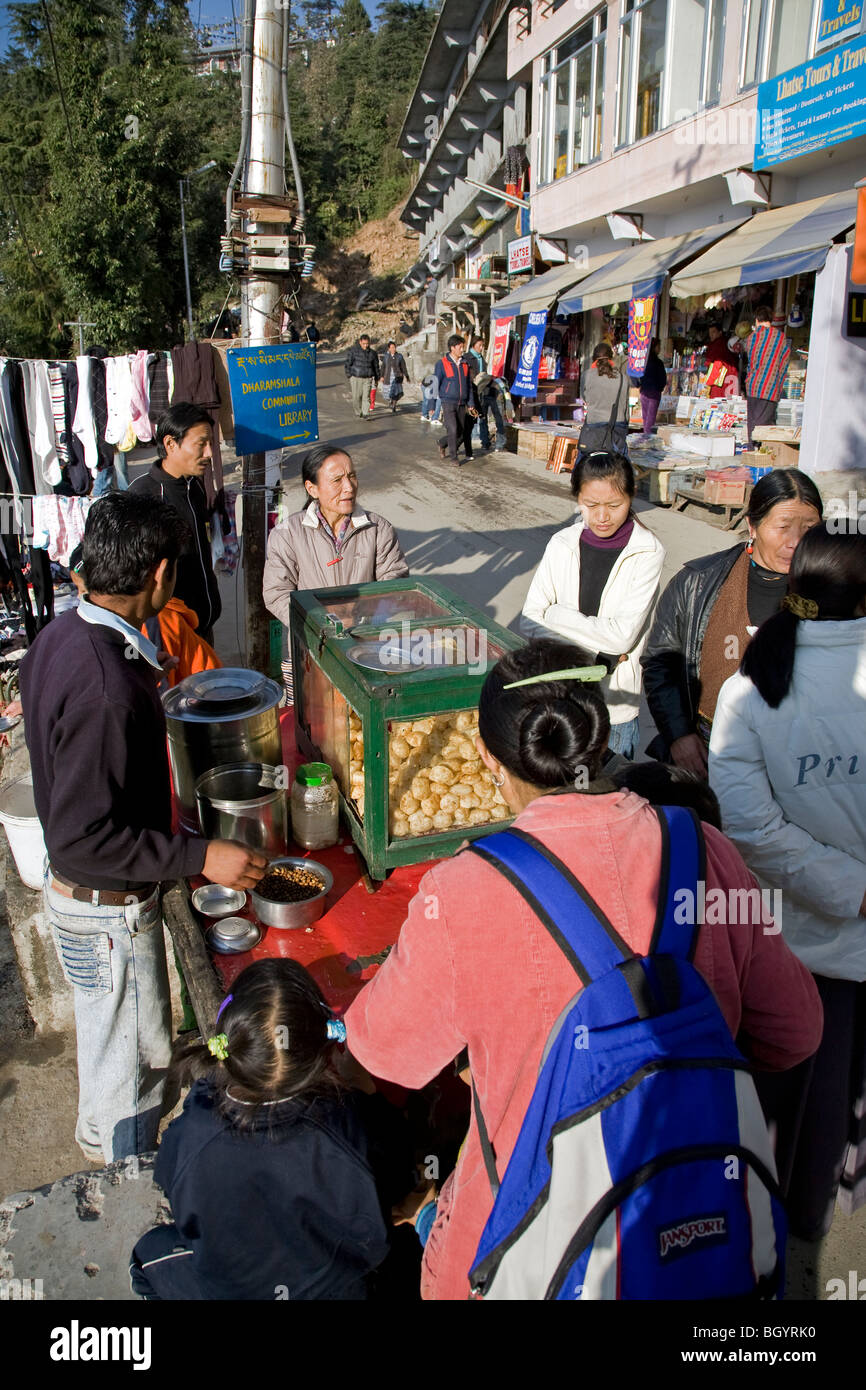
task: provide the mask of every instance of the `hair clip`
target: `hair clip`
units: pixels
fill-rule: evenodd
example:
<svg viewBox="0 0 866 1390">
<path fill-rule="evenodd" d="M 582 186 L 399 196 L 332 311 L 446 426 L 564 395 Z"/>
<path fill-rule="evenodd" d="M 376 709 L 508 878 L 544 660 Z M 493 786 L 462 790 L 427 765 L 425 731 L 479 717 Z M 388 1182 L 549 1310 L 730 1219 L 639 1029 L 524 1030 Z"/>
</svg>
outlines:
<svg viewBox="0 0 866 1390">
<path fill-rule="evenodd" d="M 817 619 L 819 611 L 819 604 L 814 600 L 805 598 L 789 592 L 782 601 L 782 608 L 788 610 L 798 618 L 804 620 Z"/>
<path fill-rule="evenodd" d="M 607 668 L 602 665 L 568 668 L 553 672 L 544 673 L 504 685 L 502 689 L 507 690 L 531 684 L 549 682 L 556 680 L 578 680 L 582 682 L 590 682 L 602 680 L 608 673 Z"/>
<path fill-rule="evenodd" d="M 329 1041 L 346 1042 L 347 1032 L 345 1022 L 341 1019 L 332 1018 L 327 1021 L 326 1032 L 327 1037 Z"/>
<path fill-rule="evenodd" d="M 207 1040 L 207 1046 L 210 1053 L 216 1058 L 221 1061 L 226 1061 L 228 1054 L 228 1041 L 227 1037 L 223 1032 L 212 1037 Z"/>
<path fill-rule="evenodd" d="M 229 993 L 224 999 L 219 1007 L 215 1021 L 217 1024 L 221 1015 L 229 1003 L 230 1004 L 233 1000 L 233 994 Z"/>
</svg>

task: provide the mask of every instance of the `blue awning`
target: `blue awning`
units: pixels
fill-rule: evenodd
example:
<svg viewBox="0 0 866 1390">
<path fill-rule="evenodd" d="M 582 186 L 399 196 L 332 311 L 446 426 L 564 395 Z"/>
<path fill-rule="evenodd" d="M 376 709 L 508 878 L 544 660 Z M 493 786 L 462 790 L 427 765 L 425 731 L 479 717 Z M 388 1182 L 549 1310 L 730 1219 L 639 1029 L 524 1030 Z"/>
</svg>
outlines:
<svg viewBox="0 0 866 1390">
<path fill-rule="evenodd" d="M 620 253 L 599 271 L 583 281 L 575 293 L 564 297 L 560 303 L 560 313 L 574 313 L 615 303 L 627 303 L 634 297 L 644 297 L 660 293 L 669 271 L 689 260 L 743 221 L 740 217 L 735 221 L 638 244 Z"/>
<path fill-rule="evenodd" d="M 855 223 L 857 192 L 852 189 L 804 202 L 759 213 L 707 251 L 673 279 L 670 291 L 675 298 L 686 298 L 723 289 L 761 283 L 818 270 L 823 266 L 831 243 Z"/>
</svg>

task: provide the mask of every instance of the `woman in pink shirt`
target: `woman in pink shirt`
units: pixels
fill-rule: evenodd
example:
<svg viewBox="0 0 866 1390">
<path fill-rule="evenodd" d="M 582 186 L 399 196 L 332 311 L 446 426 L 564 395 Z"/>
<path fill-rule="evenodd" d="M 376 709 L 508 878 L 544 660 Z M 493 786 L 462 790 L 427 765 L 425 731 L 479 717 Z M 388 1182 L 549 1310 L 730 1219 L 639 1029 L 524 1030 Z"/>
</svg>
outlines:
<svg viewBox="0 0 866 1390">
<path fill-rule="evenodd" d="M 497 870 L 472 853 L 433 866 L 421 882 L 394 951 L 346 1014 L 349 1051 L 374 1075 L 413 1089 L 426 1085 L 465 1048 L 501 1176 L 515 1144 L 532 1094 L 548 1033 L 575 991 L 576 977 L 565 956 L 519 894 Z M 517 818 L 515 825 L 545 843 L 577 877 L 631 948 L 641 955 L 648 950 L 655 922 L 661 863 L 661 833 L 655 812 L 645 800 L 598 776 L 611 725 L 601 697 L 578 681 L 557 679 L 506 690 L 508 683 L 582 664 L 582 654 L 570 644 L 542 639 L 504 657 L 488 675 L 479 704 L 479 752 Z M 759 1069 L 784 1070 L 813 1054 L 821 1040 L 822 1012 L 814 981 L 784 943 L 772 919 L 759 914 L 755 923 L 700 927 L 694 964 L 712 988 L 732 1033 Z M 444 1184 L 424 1255 L 421 1294 L 428 1299 L 465 1299 L 469 1293 L 468 1273 L 493 1202 L 474 1118 L 456 1167 Z M 729 840 L 706 824 L 706 889 L 753 889 L 757 884 Z"/>
</svg>

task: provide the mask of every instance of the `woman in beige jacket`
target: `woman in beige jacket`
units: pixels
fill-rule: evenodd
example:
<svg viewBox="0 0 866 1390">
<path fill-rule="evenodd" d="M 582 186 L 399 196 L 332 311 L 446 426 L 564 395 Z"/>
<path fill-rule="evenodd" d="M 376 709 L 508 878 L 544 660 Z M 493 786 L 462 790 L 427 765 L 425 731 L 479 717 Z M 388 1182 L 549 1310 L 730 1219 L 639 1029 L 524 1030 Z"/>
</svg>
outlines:
<svg viewBox="0 0 866 1390">
<path fill-rule="evenodd" d="M 266 608 L 288 628 L 292 591 L 340 586 L 405 577 L 410 572 L 393 526 L 381 516 L 356 509 L 358 481 L 349 453 L 321 443 L 307 453 L 302 463 L 302 479 L 309 499 L 303 510 L 293 514 L 270 532 L 263 581 L 263 596 Z M 283 662 L 288 699 L 292 699 L 290 662 Z"/>
</svg>

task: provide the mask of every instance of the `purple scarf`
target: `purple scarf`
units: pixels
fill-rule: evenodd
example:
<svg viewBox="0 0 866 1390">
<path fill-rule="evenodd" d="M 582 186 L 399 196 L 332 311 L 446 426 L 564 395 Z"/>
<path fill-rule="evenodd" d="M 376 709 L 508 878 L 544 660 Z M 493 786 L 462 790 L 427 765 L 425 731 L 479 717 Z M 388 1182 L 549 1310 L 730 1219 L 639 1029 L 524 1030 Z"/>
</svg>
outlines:
<svg viewBox="0 0 866 1390">
<path fill-rule="evenodd" d="M 617 531 L 609 537 L 597 537 L 586 524 L 580 536 L 580 542 L 597 549 L 606 550 L 621 550 L 626 546 L 630 538 L 635 524 L 633 518 L 629 517 Z"/>
</svg>

